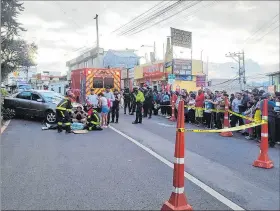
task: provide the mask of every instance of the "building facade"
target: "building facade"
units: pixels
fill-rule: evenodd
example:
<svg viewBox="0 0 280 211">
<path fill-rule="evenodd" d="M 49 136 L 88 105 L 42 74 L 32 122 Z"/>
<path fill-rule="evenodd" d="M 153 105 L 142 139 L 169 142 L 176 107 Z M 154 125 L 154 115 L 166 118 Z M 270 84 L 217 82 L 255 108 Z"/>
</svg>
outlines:
<svg viewBox="0 0 280 211">
<path fill-rule="evenodd" d="M 67 76 L 67 80 L 70 80 L 71 75 L 71 71 L 76 69 L 85 68 L 103 68 L 104 49 L 102 48 L 94 48 L 90 50 L 77 57 L 65 63 L 68 68 Z"/>
<path fill-rule="evenodd" d="M 268 91 L 272 93 L 276 92 L 280 92 L 280 71 L 276 71 L 278 72 L 273 72 L 268 74 L 269 80 L 269 84 Z"/>
</svg>

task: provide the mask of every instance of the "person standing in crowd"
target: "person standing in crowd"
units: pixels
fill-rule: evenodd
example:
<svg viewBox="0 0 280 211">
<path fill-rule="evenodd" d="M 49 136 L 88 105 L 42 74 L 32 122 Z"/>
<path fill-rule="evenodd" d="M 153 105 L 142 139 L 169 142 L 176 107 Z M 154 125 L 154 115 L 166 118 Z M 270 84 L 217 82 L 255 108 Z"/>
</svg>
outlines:
<svg viewBox="0 0 280 211">
<path fill-rule="evenodd" d="M 211 124 L 212 126 L 212 115 L 213 103 L 210 95 L 206 94 L 205 97 L 205 109 L 204 116 L 205 114 L 206 127 L 207 129 L 211 129 L 212 128 Z"/>
<path fill-rule="evenodd" d="M 91 94 L 87 96 L 86 99 L 88 103 L 93 107 L 91 108 L 97 109 L 98 105 L 98 97 L 95 93 L 95 90 L 92 88 L 91 87 L 90 93 Z"/>
<path fill-rule="evenodd" d="M 105 92 L 103 94 L 106 99 L 107 99 L 108 103 L 109 110 L 107 116 L 107 125 L 109 125 L 110 121 L 110 116 L 112 112 L 112 105 L 115 100 L 115 98 L 113 92 L 111 91 L 109 86 L 107 86 Z"/>
<path fill-rule="evenodd" d="M 189 106 L 188 109 L 188 119 L 189 123 L 194 124 L 195 122 L 195 107 L 194 109 L 195 105 L 195 98 L 194 94 L 190 94 L 188 106 Z"/>
<path fill-rule="evenodd" d="M 136 109 L 136 96 L 134 91 L 133 90 L 130 94 L 130 98 L 131 102 L 130 107 L 130 115 L 134 115 L 134 113 Z"/>
<path fill-rule="evenodd" d="M 145 99 L 144 95 L 140 90 L 139 91 L 137 87 L 134 87 L 133 91 L 134 91 L 136 98 L 135 96 L 136 110 L 136 118 L 134 122 L 132 122 L 132 124 L 136 124 L 140 123 L 141 125 L 142 121 L 142 113 L 143 103 Z"/>
<path fill-rule="evenodd" d="M 115 99 L 112 104 L 112 118 L 111 123 L 118 123 L 119 117 L 119 108 L 120 104 L 121 96 L 116 88 L 114 91 L 114 97 Z M 116 117 L 116 122 L 115 120 Z"/>
<path fill-rule="evenodd" d="M 241 94 L 239 93 L 237 93 L 236 98 L 233 100 L 232 105 L 232 111 L 236 113 L 240 114 L 243 113 L 239 110 L 241 110 L 240 107 L 242 105 L 242 101 Z M 230 123 L 231 127 L 235 127 L 238 121 L 239 125 L 243 125 L 244 123 L 243 124 L 243 119 L 241 117 L 234 115 L 232 115 L 231 121 Z M 246 106 L 247 108 L 247 105 Z"/>
<path fill-rule="evenodd" d="M 101 125 L 103 128 L 107 128 L 108 124 L 108 122 L 107 118 L 109 111 L 108 100 L 105 96 L 104 98 L 104 93 L 100 93 L 98 94 L 99 100 L 99 105 L 101 108 L 101 117 L 102 117 L 101 121 Z"/>
<path fill-rule="evenodd" d="M 124 114 L 126 114 L 127 108 L 129 113 L 131 112 L 130 102 L 131 100 L 129 89 L 129 88 L 126 87 L 124 90 L 123 96 L 124 102 Z"/>
<path fill-rule="evenodd" d="M 146 111 L 144 108 L 144 117 L 147 117 L 148 114 L 149 116 L 148 118 L 150 119 L 152 115 L 153 105 L 153 96 L 152 89 L 149 88 L 151 87 L 147 87 L 147 91 L 145 95 L 145 101 L 144 101 L 146 104 Z"/>
<path fill-rule="evenodd" d="M 262 100 L 260 104 L 261 111 L 263 111 L 263 100 L 266 99 L 268 100 L 268 131 L 269 143 L 270 147 L 274 147 L 276 143 L 276 113 L 274 110 L 274 109 L 276 105 L 274 101 L 273 102 L 272 97 L 270 93 L 264 93 L 262 96 Z"/>
<path fill-rule="evenodd" d="M 225 97 L 229 96 L 226 94 L 222 94 L 219 92 L 217 92 L 217 96 L 215 100 L 214 102 L 213 100 L 213 103 L 216 107 L 217 111 L 216 112 L 216 127 L 214 128 L 218 129 L 222 129 L 223 127 L 223 123 L 225 107 Z"/>
<path fill-rule="evenodd" d="M 56 108 L 56 113 L 57 125 L 58 133 L 61 133 L 63 130 L 63 124 L 64 122 L 65 126 L 66 133 L 71 133 L 71 116 L 72 108 L 71 97 L 75 96 L 74 95 L 71 91 L 68 91 L 66 97 L 59 102 Z"/>
<path fill-rule="evenodd" d="M 197 126 L 200 126 L 198 125 L 202 124 L 203 115 L 204 99 L 204 94 L 202 90 L 200 89 L 198 92 L 198 94 L 195 100 L 196 101 L 195 108 L 196 106 L 196 110 L 195 114 Z"/>
<path fill-rule="evenodd" d="M 166 93 L 163 93 L 162 102 L 161 112 L 163 116 L 167 116 L 167 107 L 170 103 L 170 98 L 168 94 L 168 92 L 164 92 Z"/>
<path fill-rule="evenodd" d="M 143 105 L 143 112 L 144 110 L 143 115 L 144 118 L 147 117 L 148 110 L 147 112 L 148 109 L 146 96 L 145 99 Z M 143 87 L 143 93 L 145 97 L 146 95 L 148 90 L 147 89 L 146 87 Z M 141 92 L 141 89 L 140 90 Z"/>
</svg>

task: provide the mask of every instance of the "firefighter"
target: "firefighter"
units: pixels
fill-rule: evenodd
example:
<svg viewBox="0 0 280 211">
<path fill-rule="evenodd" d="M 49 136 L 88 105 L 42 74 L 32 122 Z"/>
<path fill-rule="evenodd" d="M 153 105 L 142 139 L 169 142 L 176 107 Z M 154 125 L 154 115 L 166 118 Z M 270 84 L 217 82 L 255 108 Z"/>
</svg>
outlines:
<svg viewBox="0 0 280 211">
<path fill-rule="evenodd" d="M 101 121 L 97 111 L 94 109 L 93 108 L 90 116 L 89 114 L 87 118 L 86 129 L 90 131 L 97 130 L 104 130 L 101 127 Z"/>
<path fill-rule="evenodd" d="M 124 114 L 126 114 L 126 113 L 127 108 L 130 114 L 131 110 L 130 104 L 131 98 L 129 90 L 130 89 L 126 87 L 123 94 L 124 102 Z"/>
<path fill-rule="evenodd" d="M 112 104 L 112 118 L 111 123 L 118 123 L 119 115 L 119 106 L 121 98 L 121 96 L 116 88 L 114 91 L 114 97 L 115 99 Z M 116 116 L 116 121 L 114 121 L 115 119 Z"/>
<path fill-rule="evenodd" d="M 131 101 L 130 106 L 130 115 L 134 115 L 134 114 L 136 107 L 136 97 L 134 89 L 133 90 L 130 94 L 130 103 Z"/>
<path fill-rule="evenodd" d="M 141 125 L 142 121 L 142 113 L 143 103 L 145 99 L 143 92 L 142 92 L 136 87 L 134 87 L 133 91 L 136 97 L 135 96 L 136 112 L 136 118 L 134 122 L 132 122 L 132 124 L 136 124 L 140 123 Z"/>
<path fill-rule="evenodd" d="M 70 91 L 68 91 L 66 97 L 57 105 L 56 110 L 56 116 L 57 120 L 58 130 L 59 133 L 63 131 L 63 122 L 65 126 L 66 133 L 71 133 L 71 114 L 72 108 L 71 99 L 69 98 L 73 97 L 73 93 Z"/>
</svg>

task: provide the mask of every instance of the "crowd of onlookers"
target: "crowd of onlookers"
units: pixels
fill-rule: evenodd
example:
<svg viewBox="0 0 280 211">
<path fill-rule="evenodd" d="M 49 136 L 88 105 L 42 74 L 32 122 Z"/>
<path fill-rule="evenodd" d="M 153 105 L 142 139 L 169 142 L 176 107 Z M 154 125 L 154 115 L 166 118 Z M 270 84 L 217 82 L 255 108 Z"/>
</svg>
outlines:
<svg viewBox="0 0 280 211">
<path fill-rule="evenodd" d="M 269 138 L 270 147 L 274 147 L 275 144 L 280 141 L 279 128 L 280 130 L 280 104 L 280 93 L 276 93 L 273 95 L 255 89 L 250 92 L 248 91 L 243 91 L 239 93 L 229 94 L 224 91 L 217 91 L 213 92 L 208 89 L 195 92 L 183 90 L 179 92 L 170 93 L 166 92 L 158 92 L 154 90 L 154 105 L 155 115 L 160 110 L 161 115 L 170 118 L 172 113 L 171 107 L 172 101 L 172 94 L 175 101 L 175 116 L 177 117 L 178 102 L 183 99 L 185 106 L 185 122 L 187 122 L 208 129 L 223 129 L 224 124 L 225 99 L 228 99 L 230 110 L 240 115 L 238 115 L 230 114 L 230 127 L 233 127 L 250 123 L 250 121 L 239 116 L 241 115 L 252 118 L 256 121 L 260 121 L 262 118 L 262 113 L 263 99 L 268 99 L 268 116 Z M 261 126 L 257 126 L 255 127 L 239 131 L 246 139 L 260 141 L 261 137 Z"/>
</svg>

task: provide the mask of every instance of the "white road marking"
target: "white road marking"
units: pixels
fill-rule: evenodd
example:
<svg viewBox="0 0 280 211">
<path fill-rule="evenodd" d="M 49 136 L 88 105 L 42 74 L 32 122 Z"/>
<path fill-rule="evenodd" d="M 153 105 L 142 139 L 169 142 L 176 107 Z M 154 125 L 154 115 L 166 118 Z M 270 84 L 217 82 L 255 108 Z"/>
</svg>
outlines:
<svg viewBox="0 0 280 211">
<path fill-rule="evenodd" d="M 1 127 L 1 135 L 3 133 L 8 126 L 11 120 L 9 120 L 5 122 L 6 123 L 2 125 L 4 126 Z"/>
<path fill-rule="evenodd" d="M 184 176 L 189 180 L 202 189 L 206 192 L 208 193 L 219 201 L 227 206 L 233 210 L 245 210 L 245 209 L 236 204 L 207 185 L 193 176 L 186 172 L 184 172 Z M 112 130 L 124 137 L 141 148 L 171 168 L 174 168 L 174 164 L 169 161 L 153 151 L 147 147 L 143 145 L 131 137 L 127 135 L 115 128 L 111 126 L 109 126 Z"/>
<path fill-rule="evenodd" d="M 162 126 L 175 128 L 175 125 L 162 123 L 158 122 L 157 123 L 158 125 L 162 125 Z"/>
</svg>

